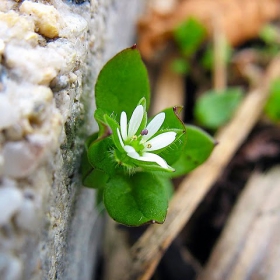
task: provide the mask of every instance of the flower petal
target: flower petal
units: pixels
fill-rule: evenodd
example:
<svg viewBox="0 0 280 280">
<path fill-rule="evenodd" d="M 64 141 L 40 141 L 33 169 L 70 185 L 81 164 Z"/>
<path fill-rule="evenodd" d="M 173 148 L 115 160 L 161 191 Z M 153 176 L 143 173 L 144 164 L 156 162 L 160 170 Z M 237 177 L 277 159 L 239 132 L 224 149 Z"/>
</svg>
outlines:
<svg viewBox="0 0 280 280">
<path fill-rule="evenodd" d="M 135 149 L 131 146 L 127 145 L 126 146 L 125 144 L 124 149 L 127 153 L 137 153 L 138 154 Z"/>
<path fill-rule="evenodd" d="M 159 129 L 163 123 L 165 118 L 165 113 L 163 112 L 158 114 L 157 114 L 151 121 L 146 128 L 148 130 L 148 134 L 143 136 L 141 142 L 143 143 L 152 137 Z"/>
<path fill-rule="evenodd" d="M 117 132 L 119 140 L 120 143 L 123 148 L 124 148 L 124 144 L 120 133 L 119 128 L 117 128 Z"/>
<path fill-rule="evenodd" d="M 126 151 L 128 156 L 132 158 L 137 159 L 139 160 L 140 156 L 132 146 L 127 145 L 125 146 L 124 147 L 125 151 Z"/>
<path fill-rule="evenodd" d="M 174 170 L 173 168 L 169 166 L 165 160 L 161 157 L 157 155 L 152 153 L 147 153 L 147 152 L 142 155 L 144 156 L 140 156 L 138 160 L 153 162 L 157 163 L 157 164 L 166 169 L 173 170 Z"/>
<path fill-rule="evenodd" d="M 144 109 L 142 105 L 138 105 L 135 109 L 132 115 L 129 123 L 128 132 L 128 138 L 129 138 L 136 134 L 137 131 L 142 121 L 144 112 Z"/>
<path fill-rule="evenodd" d="M 120 124 L 121 134 L 124 141 L 128 140 L 127 139 L 127 116 L 125 112 L 123 111 L 121 114 L 120 120 Z"/>
<path fill-rule="evenodd" d="M 176 133 L 174 132 L 166 132 L 161 134 L 160 134 L 153 138 L 149 141 L 145 143 L 145 147 L 143 151 L 153 151 L 158 150 L 165 147 L 169 145 L 174 141 L 176 137 Z"/>
</svg>

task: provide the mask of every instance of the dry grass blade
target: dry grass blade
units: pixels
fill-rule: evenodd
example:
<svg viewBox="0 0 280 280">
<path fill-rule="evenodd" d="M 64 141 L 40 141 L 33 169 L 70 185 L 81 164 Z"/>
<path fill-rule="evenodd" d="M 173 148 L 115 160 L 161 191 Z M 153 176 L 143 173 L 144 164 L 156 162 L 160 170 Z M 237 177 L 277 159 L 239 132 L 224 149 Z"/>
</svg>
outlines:
<svg viewBox="0 0 280 280">
<path fill-rule="evenodd" d="M 280 76 L 280 58 L 278 57 L 271 62 L 259 87 L 248 94 L 240 106 L 231 122 L 221 130 L 219 132 L 215 138 L 220 142 L 209 159 L 205 164 L 197 169 L 184 179 L 171 201 L 166 221 L 163 225 L 152 225 L 132 248 L 132 263 L 126 273 L 130 275 L 126 275 L 121 279 L 149 279 L 153 273 L 164 252 L 181 230 L 191 216 L 202 199 L 219 176 L 232 157 L 249 133 L 259 118 L 266 100 L 269 94 L 268 89 L 271 81 Z"/>
<path fill-rule="evenodd" d="M 234 209 L 220 238 L 202 275 L 200 275 L 199 280 L 248 279 L 279 279 L 280 244 L 279 243 L 280 219 L 279 211 L 280 207 L 279 197 L 280 195 L 280 167 L 278 166 L 271 170 L 266 174 L 253 174 L 242 193 Z"/>
</svg>

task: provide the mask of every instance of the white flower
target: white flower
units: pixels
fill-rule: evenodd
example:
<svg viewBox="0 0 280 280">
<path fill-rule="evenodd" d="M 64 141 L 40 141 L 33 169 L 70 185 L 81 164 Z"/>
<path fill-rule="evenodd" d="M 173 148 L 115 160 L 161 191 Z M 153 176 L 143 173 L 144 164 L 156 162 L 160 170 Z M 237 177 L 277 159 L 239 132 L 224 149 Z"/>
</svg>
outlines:
<svg viewBox="0 0 280 280">
<path fill-rule="evenodd" d="M 117 131 L 118 137 L 121 145 L 129 157 L 137 160 L 149 162 L 154 162 L 163 168 L 170 170 L 175 170 L 171 167 L 170 167 L 164 159 L 156 154 L 150 152 L 155 151 L 163 148 L 171 144 L 175 140 L 176 134 L 175 132 L 165 132 L 153 137 L 158 131 L 162 125 L 164 121 L 165 117 L 165 113 L 163 112 L 155 116 L 145 129 L 142 130 L 138 136 L 136 134 L 142 122 L 144 115 L 144 107 L 141 105 L 139 105 L 135 108 L 128 125 L 127 120 L 127 116 L 125 112 L 121 112 L 120 123 L 120 130 L 118 127 Z"/>
</svg>

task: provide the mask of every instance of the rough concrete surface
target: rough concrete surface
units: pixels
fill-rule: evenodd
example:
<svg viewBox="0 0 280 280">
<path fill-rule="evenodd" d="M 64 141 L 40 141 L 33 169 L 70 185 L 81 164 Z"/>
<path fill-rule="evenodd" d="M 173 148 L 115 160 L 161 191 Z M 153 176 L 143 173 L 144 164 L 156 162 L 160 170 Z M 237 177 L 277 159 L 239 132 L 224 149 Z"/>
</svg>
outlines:
<svg viewBox="0 0 280 280">
<path fill-rule="evenodd" d="M 122 49 L 134 43 L 134 23 L 145 1 L 129 0 L 92 0 L 92 2 L 51 0 L 26 1 L 0 0 L 0 276 L 1 280 L 34 279 L 92 279 L 98 245 L 102 228 L 102 221 L 94 205 L 95 199 L 94 191 L 82 187 L 79 174 L 79 164 L 85 136 L 97 129 L 93 118 L 94 106 L 94 84 L 101 67 L 109 58 Z"/>
</svg>

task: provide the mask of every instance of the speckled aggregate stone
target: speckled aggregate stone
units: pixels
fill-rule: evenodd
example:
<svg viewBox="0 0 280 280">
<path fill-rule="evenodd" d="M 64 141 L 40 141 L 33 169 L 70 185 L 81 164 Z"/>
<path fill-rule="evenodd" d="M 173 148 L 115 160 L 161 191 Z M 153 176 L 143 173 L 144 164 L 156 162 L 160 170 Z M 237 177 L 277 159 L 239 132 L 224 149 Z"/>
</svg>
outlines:
<svg viewBox="0 0 280 280">
<path fill-rule="evenodd" d="M 122 49 L 133 44 L 134 23 L 145 1 L 130 0 L 118 1 L 112 0 L 72 1 L 52 0 L 24 1 L 0 0 L 0 276 L 1 280 L 36 279 L 90 279 L 94 266 L 102 226 L 98 212 L 95 208 L 95 191 L 82 188 L 79 173 L 79 164 L 85 136 L 94 131 L 97 127 L 92 116 L 94 111 L 94 83 L 99 72 L 105 61 Z"/>
</svg>

